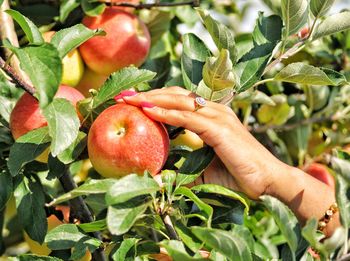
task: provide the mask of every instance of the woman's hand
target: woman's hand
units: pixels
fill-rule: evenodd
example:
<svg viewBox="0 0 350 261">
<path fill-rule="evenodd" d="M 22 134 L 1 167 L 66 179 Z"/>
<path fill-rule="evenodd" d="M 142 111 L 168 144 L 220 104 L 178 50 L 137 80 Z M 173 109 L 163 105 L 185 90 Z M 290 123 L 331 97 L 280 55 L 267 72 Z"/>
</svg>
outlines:
<svg viewBox="0 0 350 261">
<path fill-rule="evenodd" d="M 126 103 L 141 107 L 148 116 L 153 119 L 174 126 L 183 127 L 198 134 L 204 142 L 214 149 L 219 159 L 214 161 L 205 174 L 205 182 L 222 184 L 245 193 L 253 199 L 256 199 L 263 194 L 267 190 L 274 179 L 273 175 L 287 166 L 278 160 L 251 135 L 241 123 L 230 107 L 209 101 L 205 106 L 195 110 L 195 103 L 194 96 L 191 92 L 179 87 L 170 87 L 151 91 L 133 96 L 121 96 Z"/>
</svg>

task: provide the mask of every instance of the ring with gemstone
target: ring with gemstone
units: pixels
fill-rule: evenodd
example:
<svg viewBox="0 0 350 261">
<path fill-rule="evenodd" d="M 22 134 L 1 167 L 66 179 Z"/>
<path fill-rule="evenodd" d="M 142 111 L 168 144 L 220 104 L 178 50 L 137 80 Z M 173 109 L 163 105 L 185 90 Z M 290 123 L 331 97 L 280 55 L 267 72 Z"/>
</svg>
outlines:
<svg viewBox="0 0 350 261">
<path fill-rule="evenodd" d="M 200 97 L 196 97 L 194 101 L 195 105 L 195 107 L 194 111 L 196 111 L 201 108 L 206 106 L 207 104 L 206 100 L 204 98 Z"/>
</svg>

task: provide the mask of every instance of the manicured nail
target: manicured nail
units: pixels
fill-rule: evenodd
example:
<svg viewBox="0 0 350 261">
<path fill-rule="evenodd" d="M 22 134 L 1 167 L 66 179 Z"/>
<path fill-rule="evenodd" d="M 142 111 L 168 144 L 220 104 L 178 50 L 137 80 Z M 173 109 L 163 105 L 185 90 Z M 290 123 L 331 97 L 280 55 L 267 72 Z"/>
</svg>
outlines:
<svg viewBox="0 0 350 261">
<path fill-rule="evenodd" d="M 148 102 L 141 102 L 140 104 L 142 108 L 153 108 L 156 106 Z"/>
<path fill-rule="evenodd" d="M 133 96 L 137 95 L 138 93 L 134 91 L 130 90 L 125 90 L 121 92 L 119 92 L 121 93 L 117 95 L 113 98 L 117 101 L 124 98 L 124 97 Z"/>
</svg>

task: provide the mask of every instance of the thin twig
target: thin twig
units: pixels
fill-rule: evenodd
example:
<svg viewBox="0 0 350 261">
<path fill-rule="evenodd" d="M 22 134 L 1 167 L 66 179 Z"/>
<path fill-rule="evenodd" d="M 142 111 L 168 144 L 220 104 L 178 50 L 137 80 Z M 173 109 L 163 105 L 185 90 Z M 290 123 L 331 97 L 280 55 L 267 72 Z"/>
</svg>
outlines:
<svg viewBox="0 0 350 261">
<path fill-rule="evenodd" d="M 200 1 L 198 0 L 192 0 L 194 1 L 176 2 L 163 2 L 147 3 L 134 4 L 128 3 L 116 3 L 112 1 L 105 4 L 111 6 L 115 6 L 128 7 L 138 9 L 151 9 L 157 7 L 173 7 L 180 6 L 189 5 L 193 7 L 199 7 L 200 3 Z"/>
<path fill-rule="evenodd" d="M 94 221 L 93 217 L 88 207 L 82 197 L 77 197 L 69 201 L 71 208 L 72 215 L 78 219 L 83 223 L 87 223 L 92 222 Z M 77 188 L 77 186 L 73 179 L 68 171 L 66 171 L 59 179 L 61 184 L 63 188 L 66 193 L 73 190 L 73 189 Z M 104 261 L 106 260 L 102 248 L 98 248 L 97 250 L 92 253 L 93 260 L 100 261 Z M 100 232 L 93 232 L 93 236 L 98 239 L 102 240 L 102 237 Z"/>
<path fill-rule="evenodd" d="M 179 240 L 179 238 L 175 229 L 171 220 L 170 216 L 167 214 L 166 214 L 162 216 L 162 219 L 164 223 L 168 233 L 169 237 L 174 240 Z"/>
<path fill-rule="evenodd" d="M 12 17 L 4 11 L 10 9 L 10 5 L 8 0 L 4 0 L 2 5 L 0 7 L 0 37 L 2 41 L 6 39 L 14 46 L 17 47 L 19 46 L 17 35 L 16 35 L 14 23 Z M 6 49 L 4 51 L 6 58 L 6 59 L 10 59 L 10 64 L 14 69 L 17 74 L 20 77 L 28 83 L 30 83 L 30 81 L 26 74 L 20 69 L 20 64 L 18 59 L 15 55 L 11 57 L 12 53 L 10 50 Z"/>
<path fill-rule="evenodd" d="M 10 66 L 0 57 L 0 69 L 4 71 L 11 79 L 17 86 L 21 88 L 27 92 L 32 95 L 34 95 L 35 92 L 35 88 L 26 82 L 17 74 L 17 70 L 15 68 Z"/>
</svg>

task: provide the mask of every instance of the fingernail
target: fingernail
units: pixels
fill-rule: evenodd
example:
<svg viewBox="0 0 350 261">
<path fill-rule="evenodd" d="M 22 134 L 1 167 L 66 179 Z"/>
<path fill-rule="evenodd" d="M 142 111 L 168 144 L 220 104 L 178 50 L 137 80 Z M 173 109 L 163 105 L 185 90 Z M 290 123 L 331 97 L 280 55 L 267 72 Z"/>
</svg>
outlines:
<svg viewBox="0 0 350 261">
<path fill-rule="evenodd" d="M 119 92 L 121 93 L 117 95 L 113 98 L 117 101 L 124 98 L 125 97 L 130 96 L 128 97 L 133 96 L 134 96 L 138 94 L 137 92 L 130 90 L 125 90 L 121 92 Z"/>
<path fill-rule="evenodd" d="M 140 104 L 142 108 L 153 108 L 156 106 L 148 102 L 141 102 Z"/>
</svg>

